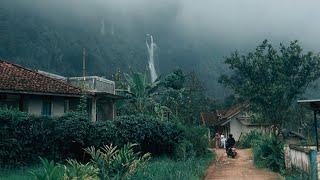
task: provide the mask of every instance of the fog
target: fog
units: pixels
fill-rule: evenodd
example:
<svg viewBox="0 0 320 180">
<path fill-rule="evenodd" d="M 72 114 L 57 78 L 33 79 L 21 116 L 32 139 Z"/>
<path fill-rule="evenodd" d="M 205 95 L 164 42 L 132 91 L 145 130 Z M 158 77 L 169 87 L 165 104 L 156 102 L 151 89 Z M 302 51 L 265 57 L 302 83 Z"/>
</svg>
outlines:
<svg viewBox="0 0 320 180">
<path fill-rule="evenodd" d="M 58 33 L 61 40 L 57 45 L 66 44 L 61 50 L 63 57 L 61 61 L 69 62 L 71 58 L 81 59 L 81 53 L 75 57 L 74 53 L 82 46 L 95 49 L 92 62 L 92 72 L 100 74 L 106 73 L 110 78 L 110 74 L 116 67 L 146 67 L 147 59 L 145 43 L 146 34 L 152 34 L 158 46 L 157 52 L 156 69 L 161 73 L 165 73 L 177 67 L 196 71 L 206 83 L 208 90 L 222 93 L 213 93 L 218 96 L 225 96 L 225 91 L 217 82 L 218 77 L 227 71 L 223 64 L 224 57 L 237 50 L 243 53 L 253 49 L 266 38 L 274 44 L 288 43 L 292 40 L 299 40 L 305 50 L 320 51 L 320 25 L 317 21 L 320 17 L 320 1 L 282 0 L 149 0 L 1 0 L 0 7 L 8 9 L 15 18 L 15 31 L 25 35 L 26 29 L 32 32 L 35 27 L 45 25 L 37 31 L 27 35 L 28 37 L 48 29 Z M 5 52 L 2 56 L 15 59 L 35 59 L 39 62 L 41 57 L 28 54 L 29 51 L 19 56 L 15 54 L 6 56 Z M 65 49 L 70 47 L 78 41 L 83 42 L 67 54 Z M 79 64 L 75 63 L 69 63 L 70 68 L 80 69 Z M 58 66 L 50 65 L 47 69 L 60 70 Z M 23 26 L 29 23 L 29 29 Z M 35 39 L 32 45 L 37 44 Z M 12 20 L 8 24 L 14 24 Z"/>
<path fill-rule="evenodd" d="M 189 0 L 87 0 L 66 0 L 62 1 L 44 0 L 18 0 L 21 6 L 26 6 L 44 15 L 59 16 L 63 19 L 67 19 L 71 17 L 80 21 L 92 20 L 89 18 L 96 17 L 110 19 L 115 23 L 124 25 L 130 21 L 137 21 L 142 22 L 151 29 L 159 23 L 167 28 L 173 28 L 179 34 L 195 39 L 201 39 L 228 49 L 242 49 L 247 46 L 251 47 L 265 39 L 269 39 L 275 42 L 287 42 L 295 39 L 299 40 L 308 48 L 314 50 L 318 50 L 320 36 L 318 35 L 320 28 L 320 24 L 317 22 L 320 17 L 320 12 L 318 8 L 320 5 L 320 1 L 282 0 L 212 0 L 203 0 L 199 1 Z M 165 23 L 161 24 L 159 19 L 164 19 Z"/>
</svg>

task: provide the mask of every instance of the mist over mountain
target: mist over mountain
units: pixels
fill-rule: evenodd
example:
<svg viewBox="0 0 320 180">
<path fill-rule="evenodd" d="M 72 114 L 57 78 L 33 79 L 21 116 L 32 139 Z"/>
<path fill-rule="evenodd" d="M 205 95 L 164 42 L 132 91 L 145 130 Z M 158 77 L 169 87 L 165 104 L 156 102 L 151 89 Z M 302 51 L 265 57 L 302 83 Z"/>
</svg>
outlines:
<svg viewBox="0 0 320 180">
<path fill-rule="evenodd" d="M 320 17 L 320 13 L 316 8 L 320 6 L 320 2 L 314 1 L 282 0 L 284 1 L 272 0 L 267 1 L 259 0 L 228 0 L 224 1 L 212 0 L 193 1 L 188 0 L 72 0 L 1 0 L 0 5 L 0 58 L 9 60 L 29 67 L 69 76 L 81 75 L 82 49 L 86 48 L 88 52 L 88 74 L 105 76 L 109 79 L 118 67 L 123 72 L 129 71 L 129 68 L 141 71 L 146 71 L 148 62 L 146 43 L 146 34 L 152 34 L 157 45 L 156 54 L 156 68 L 159 74 L 166 73 L 176 68 L 182 68 L 188 71 L 194 71 L 199 74 L 209 93 L 218 99 L 227 95 L 226 90 L 216 81 L 221 74 L 227 72 L 223 57 L 236 50 L 244 52 L 254 48 L 264 39 L 270 39 L 276 46 L 281 42 L 287 43 L 291 40 L 298 39 L 306 50 L 319 51 L 320 39 L 319 33 L 320 25 L 315 21 Z"/>
</svg>

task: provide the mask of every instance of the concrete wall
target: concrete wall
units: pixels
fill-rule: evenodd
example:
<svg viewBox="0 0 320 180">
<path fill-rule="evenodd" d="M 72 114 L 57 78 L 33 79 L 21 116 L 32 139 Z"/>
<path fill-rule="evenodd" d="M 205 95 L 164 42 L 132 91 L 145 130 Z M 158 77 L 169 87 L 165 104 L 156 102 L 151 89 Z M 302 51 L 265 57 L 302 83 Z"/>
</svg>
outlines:
<svg viewBox="0 0 320 180">
<path fill-rule="evenodd" d="M 65 112 L 69 110 L 74 111 L 76 110 L 79 103 L 79 98 L 74 97 L 74 98 L 67 97 L 53 96 L 30 95 L 23 95 L 23 108 L 19 109 L 31 114 L 36 115 L 42 115 L 43 101 L 50 100 L 52 104 L 51 111 L 51 116 L 62 116 Z M 114 118 L 115 112 L 114 100 L 107 98 L 102 98 L 97 100 L 97 109 L 96 107 L 97 120 L 110 120 Z M 14 108 L 19 108 L 20 95 L 8 95 L 8 99 L 6 93 L 6 99 L 0 100 L 0 105 L 4 104 L 9 102 L 14 105 Z M 92 98 L 88 98 L 88 112 L 90 116 L 93 112 Z M 66 103 L 70 103 L 67 106 Z"/>
<path fill-rule="evenodd" d="M 41 115 L 42 107 L 42 97 L 40 96 L 30 96 L 29 98 L 28 96 L 27 105 L 28 113 L 35 115 Z"/>
<path fill-rule="evenodd" d="M 241 135 L 242 133 L 242 135 L 254 130 L 260 132 L 265 133 L 269 131 L 269 128 L 267 126 L 249 125 L 241 123 L 238 119 L 244 116 L 243 113 L 241 113 L 231 118 L 230 125 L 230 133 L 232 134 L 236 141 L 238 141 Z"/>
<path fill-rule="evenodd" d="M 102 102 L 98 100 L 97 103 L 98 103 L 97 106 L 97 120 L 110 120 L 114 118 L 114 102 L 110 100 L 108 101 L 102 101 Z"/>
<path fill-rule="evenodd" d="M 62 116 L 65 112 L 65 98 L 61 97 L 54 97 L 52 100 L 52 115 L 55 116 Z"/>
<path fill-rule="evenodd" d="M 243 132 L 242 124 L 235 118 L 231 118 L 233 119 L 230 122 L 230 132 L 233 136 L 236 141 L 238 141 L 241 134 L 241 132 Z"/>
<path fill-rule="evenodd" d="M 29 96 L 26 101 L 27 103 L 28 114 L 29 113 L 35 115 L 41 115 L 42 111 L 42 107 L 43 101 L 45 98 L 44 96 Z M 52 108 L 51 113 L 52 111 L 52 116 L 62 116 L 64 113 L 64 104 L 65 98 L 63 97 L 52 97 L 51 100 L 52 104 Z"/>
</svg>

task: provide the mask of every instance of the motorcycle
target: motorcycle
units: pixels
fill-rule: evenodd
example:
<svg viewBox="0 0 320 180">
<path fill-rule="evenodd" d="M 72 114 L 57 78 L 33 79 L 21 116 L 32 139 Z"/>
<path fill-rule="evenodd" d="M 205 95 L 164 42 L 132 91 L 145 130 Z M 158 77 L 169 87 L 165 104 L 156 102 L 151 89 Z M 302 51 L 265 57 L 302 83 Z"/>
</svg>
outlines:
<svg viewBox="0 0 320 180">
<path fill-rule="evenodd" d="M 235 158 L 237 154 L 236 149 L 237 148 L 231 147 L 229 148 L 228 148 L 226 152 L 228 157 L 230 157 Z"/>
</svg>

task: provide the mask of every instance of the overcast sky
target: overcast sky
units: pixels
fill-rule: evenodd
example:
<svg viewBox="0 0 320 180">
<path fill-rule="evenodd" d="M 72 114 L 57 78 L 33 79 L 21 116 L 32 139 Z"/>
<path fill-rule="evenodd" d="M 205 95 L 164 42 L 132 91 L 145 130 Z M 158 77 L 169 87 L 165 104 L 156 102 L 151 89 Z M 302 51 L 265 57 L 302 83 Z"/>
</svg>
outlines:
<svg viewBox="0 0 320 180">
<path fill-rule="evenodd" d="M 169 11 L 175 11 L 170 15 L 175 27 L 181 33 L 196 38 L 212 39 L 216 43 L 231 48 L 238 48 L 255 45 L 264 39 L 267 38 L 277 43 L 281 40 L 285 42 L 297 39 L 301 41 L 305 47 L 315 50 L 320 50 L 320 39 L 319 35 L 320 29 L 320 25 L 319 21 L 320 15 L 320 1 L 312 0 L 196 0 L 97 0 L 40 0 L 38 6 L 30 0 L 22 0 L 27 4 L 38 7 L 39 12 L 45 13 L 47 11 L 58 11 L 62 9 L 66 9 L 75 16 L 82 18 L 89 16 L 96 15 L 97 10 L 102 10 L 108 13 L 112 12 L 118 16 L 128 17 L 129 18 L 133 15 L 142 19 L 157 16 L 166 16 Z"/>
</svg>

